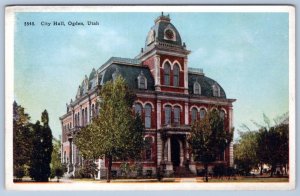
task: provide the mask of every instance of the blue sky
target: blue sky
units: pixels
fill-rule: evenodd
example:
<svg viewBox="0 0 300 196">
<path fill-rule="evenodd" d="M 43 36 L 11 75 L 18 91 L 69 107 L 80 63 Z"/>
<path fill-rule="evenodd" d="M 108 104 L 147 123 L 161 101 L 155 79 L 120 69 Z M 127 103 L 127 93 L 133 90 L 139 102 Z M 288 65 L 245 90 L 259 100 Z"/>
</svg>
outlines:
<svg viewBox="0 0 300 196">
<path fill-rule="evenodd" d="M 50 116 L 50 123 L 54 136 L 58 137 L 61 132 L 59 117 L 66 112 L 65 104 L 75 97 L 78 86 L 86 75 L 90 73 L 93 68 L 98 68 L 112 56 L 133 58 L 138 54 L 145 41 L 148 31 L 154 23 L 154 19 L 161 13 L 155 13 L 20 13 L 16 14 L 15 35 L 14 96 L 17 102 L 22 105 L 31 116 L 33 122 L 40 119 L 41 112 L 46 108 Z M 187 47 L 192 52 L 189 56 L 189 67 L 203 68 L 205 74 L 219 82 L 225 90 L 227 97 L 238 99 L 234 104 L 234 125 L 238 130 L 243 123 L 252 126 L 251 120 L 262 122 L 264 113 L 272 119 L 288 111 L 288 71 L 289 67 L 288 60 L 288 13 L 169 13 L 171 17 L 171 22 L 175 25 Z M 92 21 L 99 21 L 100 26 L 67 26 L 68 21 L 77 21 L 81 22 Z M 51 22 L 56 21 L 65 21 L 66 27 L 47 27 L 39 25 L 43 21 Z M 35 21 L 35 27 L 24 27 L 24 21 Z"/>
</svg>

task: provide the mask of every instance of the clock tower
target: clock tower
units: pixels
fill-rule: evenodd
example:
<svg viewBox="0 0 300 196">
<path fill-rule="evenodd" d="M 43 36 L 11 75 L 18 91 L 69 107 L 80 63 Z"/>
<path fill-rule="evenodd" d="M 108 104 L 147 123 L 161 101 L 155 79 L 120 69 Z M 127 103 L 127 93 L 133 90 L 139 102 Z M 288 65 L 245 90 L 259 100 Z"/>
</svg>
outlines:
<svg viewBox="0 0 300 196">
<path fill-rule="evenodd" d="M 155 90 L 163 92 L 177 93 L 188 94 L 188 69 L 187 67 L 189 50 L 187 50 L 184 42 L 182 42 L 181 37 L 178 31 L 175 27 L 171 22 L 169 15 L 165 15 L 162 13 L 155 21 L 154 27 L 153 25 L 148 33 L 146 40 L 144 48 L 142 48 L 141 52 L 136 58 L 142 61 L 143 66 L 147 66 L 150 70 L 153 77 L 155 81 Z"/>
</svg>

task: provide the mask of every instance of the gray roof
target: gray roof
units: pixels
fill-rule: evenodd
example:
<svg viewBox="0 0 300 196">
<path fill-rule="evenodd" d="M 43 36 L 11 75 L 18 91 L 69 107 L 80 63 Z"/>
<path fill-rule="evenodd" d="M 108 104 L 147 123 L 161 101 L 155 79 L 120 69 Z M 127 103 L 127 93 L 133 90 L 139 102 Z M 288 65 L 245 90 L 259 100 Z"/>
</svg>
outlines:
<svg viewBox="0 0 300 196">
<path fill-rule="evenodd" d="M 113 73 L 117 71 L 118 69 L 119 74 L 125 79 L 129 87 L 130 88 L 134 89 L 138 89 L 138 83 L 137 79 L 142 71 L 147 80 L 147 90 L 154 90 L 154 80 L 151 74 L 149 69 L 147 67 L 137 66 L 133 66 L 121 64 L 112 63 L 109 67 L 106 68 L 105 72 L 103 72 L 102 81 L 101 83 L 104 83 L 113 79 L 112 78 Z"/>
<path fill-rule="evenodd" d="M 154 30 L 155 34 L 154 38 L 155 38 L 156 41 L 168 43 L 179 46 L 182 46 L 182 42 L 181 37 L 178 31 L 175 26 L 171 23 L 170 22 L 171 18 L 170 20 L 169 16 L 159 16 L 156 20 L 155 25 L 152 27 L 151 28 L 149 32 L 153 30 Z M 176 36 L 176 41 L 168 40 L 164 39 L 164 32 L 166 28 L 170 28 L 175 32 Z M 147 36 L 145 43 L 145 48 L 147 48 L 147 42 L 148 38 Z M 148 34 L 149 36 L 149 33 Z"/>
<path fill-rule="evenodd" d="M 102 72 L 97 74 L 97 72 L 93 69 L 89 77 L 90 78 L 85 77 L 80 86 L 80 96 L 86 93 L 90 90 L 95 88 L 98 84 L 102 85 L 108 81 L 112 80 L 114 72 L 117 72 L 125 79 L 128 85 L 132 89 L 138 89 L 138 83 L 137 79 L 140 74 L 143 73 L 147 80 L 147 90 L 154 91 L 155 89 L 154 85 L 155 83 L 151 73 L 148 67 L 144 67 L 140 65 L 139 66 L 135 65 L 131 65 L 125 64 L 125 60 L 121 63 L 113 63 L 109 65 Z M 206 76 L 202 73 L 198 73 L 190 72 L 188 74 L 188 90 L 190 95 L 194 95 L 193 89 L 194 83 L 197 82 L 201 85 L 201 96 L 213 97 L 213 85 L 218 85 L 220 89 L 220 98 L 226 98 L 226 94 L 224 90 L 221 85 L 214 80 Z M 86 82 L 89 82 L 89 85 L 86 85 Z"/>
<path fill-rule="evenodd" d="M 137 65 L 141 64 L 141 61 L 138 59 L 125 58 L 119 57 L 112 57 L 102 65 L 100 66 L 99 71 L 101 70 L 108 65 L 112 64 L 113 63 L 122 64 L 126 64 Z"/>
<path fill-rule="evenodd" d="M 193 86 L 196 81 L 200 84 L 201 88 L 201 96 L 212 97 L 213 97 L 213 89 L 212 87 L 214 84 L 219 86 L 220 88 L 220 98 L 226 98 L 226 94 L 223 88 L 214 80 L 208 77 L 204 76 L 204 74 L 200 74 L 188 73 L 188 84 L 189 94 L 193 94 Z"/>
</svg>

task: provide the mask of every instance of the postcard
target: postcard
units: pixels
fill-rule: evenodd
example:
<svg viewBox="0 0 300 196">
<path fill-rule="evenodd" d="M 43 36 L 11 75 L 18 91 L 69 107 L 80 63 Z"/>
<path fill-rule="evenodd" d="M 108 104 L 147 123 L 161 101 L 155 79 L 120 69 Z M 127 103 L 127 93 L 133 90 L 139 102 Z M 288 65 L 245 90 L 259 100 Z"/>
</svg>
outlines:
<svg viewBox="0 0 300 196">
<path fill-rule="evenodd" d="M 198 5 L 162 6 L 112 6 L 7 6 L 5 16 L 5 175 L 7 190 L 291 190 L 295 187 L 295 7 L 288 5 L 258 6 L 202 6 Z"/>
</svg>

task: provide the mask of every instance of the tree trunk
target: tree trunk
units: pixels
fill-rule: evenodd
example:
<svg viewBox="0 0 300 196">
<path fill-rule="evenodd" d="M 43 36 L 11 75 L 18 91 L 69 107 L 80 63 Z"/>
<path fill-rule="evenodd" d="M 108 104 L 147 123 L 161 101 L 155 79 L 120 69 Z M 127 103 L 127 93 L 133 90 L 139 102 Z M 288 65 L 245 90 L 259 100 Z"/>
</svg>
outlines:
<svg viewBox="0 0 300 196">
<path fill-rule="evenodd" d="M 263 163 L 261 161 L 260 165 L 261 169 L 260 167 L 260 175 L 263 175 Z"/>
<path fill-rule="evenodd" d="M 271 169 L 271 173 L 270 177 L 273 177 L 273 175 L 275 171 L 274 163 L 273 165 L 272 163 Z"/>
<path fill-rule="evenodd" d="M 208 182 L 208 164 L 206 163 L 204 164 L 205 170 L 205 182 Z"/>
<path fill-rule="evenodd" d="M 108 160 L 108 164 L 107 175 L 107 181 L 109 184 L 111 179 L 111 175 L 112 161 L 112 156 L 110 155 L 107 156 Z"/>
</svg>

